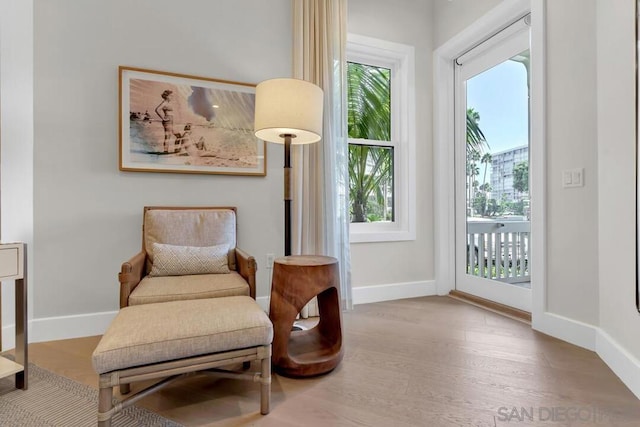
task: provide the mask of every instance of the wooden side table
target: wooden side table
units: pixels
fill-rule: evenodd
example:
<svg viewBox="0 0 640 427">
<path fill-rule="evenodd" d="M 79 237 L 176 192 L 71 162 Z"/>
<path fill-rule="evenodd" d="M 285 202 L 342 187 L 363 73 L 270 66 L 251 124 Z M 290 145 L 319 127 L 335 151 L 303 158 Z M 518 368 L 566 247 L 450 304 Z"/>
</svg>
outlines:
<svg viewBox="0 0 640 427">
<path fill-rule="evenodd" d="M 15 362 L 0 356 L 0 378 L 15 374 L 15 380 L 16 388 L 26 390 L 28 386 L 27 321 L 27 268 L 26 243 L 8 243 L 0 245 L 0 280 L 15 280 Z M 0 332 L 1 330 L 1 312 L 0 314 Z M 1 345 L 1 334 L 0 336 L 0 347 Z"/>
<path fill-rule="evenodd" d="M 270 317 L 274 327 L 272 362 L 275 372 L 285 376 L 298 377 L 305 377 L 323 374 L 333 370 L 341 360 L 343 355 L 340 300 L 339 295 L 340 278 L 338 261 L 333 257 L 309 255 L 295 255 L 275 259 L 274 264 L 270 304 Z M 317 296 L 320 322 L 312 329 L 291 331 L 298 314 L 309 301 Z"/>
</svg>

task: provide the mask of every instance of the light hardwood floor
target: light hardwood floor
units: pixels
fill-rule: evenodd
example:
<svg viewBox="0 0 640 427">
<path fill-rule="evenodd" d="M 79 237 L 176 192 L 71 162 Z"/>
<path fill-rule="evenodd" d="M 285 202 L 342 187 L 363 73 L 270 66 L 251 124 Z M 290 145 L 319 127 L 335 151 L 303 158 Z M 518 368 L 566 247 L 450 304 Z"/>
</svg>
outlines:
<svg viewBox="0 0 640 427">
<path fill-rule="evenodd" d="M 640 402 L 594 353 L 532 331 L 529 325 L 447 297 L 426 297 L 357 306 L 343 316 L 345 356 L 341 364 L 331 374 L 311 379 L 290 379 L 274 375 L 272 386 L 272 412 L 266 416 L 260 416 L 258 384 L 200 376 L 188 378 L 142 400 L 140 405 L 187 426 L 425 426 L 607 426 L 640 426 Z M 30 359 L 36 365 L 97 388 L 97 376 L 92 372 L 90 356 L 100 337 L 30 344 Z M 569 421 L 577 416 L 581 421 Z"/>
</svg>

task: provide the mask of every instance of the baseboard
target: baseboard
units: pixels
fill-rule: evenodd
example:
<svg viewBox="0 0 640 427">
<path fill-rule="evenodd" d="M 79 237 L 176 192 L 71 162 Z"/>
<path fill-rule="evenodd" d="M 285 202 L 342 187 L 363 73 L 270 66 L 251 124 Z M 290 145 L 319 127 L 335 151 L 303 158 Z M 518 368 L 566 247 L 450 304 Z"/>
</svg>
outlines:
<svg viewBox="0 0 640 427">
<path fill-rule="evenodd" d="M 562 316 L 546 312 L 538 315 L 534 311 L 532 319 L 532 328 L 538 331 L 570 343 L 592 351 L 596 350 L 596 336 L 598 328 L 592 325 Z"/>
<path fill-rule="evenodd" d="M 29 320 L 28 325 L 28 342 L 33 343 L 83 337 L 103 334 L 117 313 L 117 311 L 106 312 L 43 318 Z M 7 325 L 2 328 L 2 350 L 15 348 L 15 325 Z"/>
<path fill-rule="evenodd" d="M 268 296 L 265 296 L 261 297 L 256 297 L 256 301 L 261 308 L 268 314 L 270 302 L 270 297 Z"/>
<path fill-rule="evenodd" d="M 409 282 L 372 286 L 356 287 L 352 288 L 352 299 L 354 305 L 401 299 L 420 297 L 437 295 L 437 291 L 435 281 L 431 281 Z"/>
<path fill-rule="evenodd" d="M 596 339 L 596 351 L 598 355 L 635 395 L 640 399 L 640 360 L 633 356 L 605 331 L 598 328 Z"/>
<path fill-rule="evenodd" d="M 35 319 L 29 320 L 29 343 L 84 337 L 103 334 L 117 313 L 117 311 Z M 435 281 L 424 281 L 422 282 L 412 282 L 353 288 L 353 304 L 361 304 L 408 298 L 436 295 Z M 13 324 L 2 327 L 2 350 L 14 348 L 15 344 L 15 328 Z M 257 302 L 264 311 L 268 313 L 270 296 L 256 297 Z"/>
<path fill-rule="evenodd" d="M 409 298 L 437 295 L 435 281 L 423 281 L 419 282 L 410 282 L 371 286 L 356 287 L 352 288 L 352 299 L 354 305 L 370 303 L 393 300 Z M 269 305 L 269 296 L 256 297 L 256 300 L 264 311 L 268 313 Z M 311 301 L 309 315 L 314 315 L 317 311 L 317 307 Z"/>
<path fill-rule="evenodd" d="M 640 361 L 631 354 L 606 332 L 595 326 L 550 313 L 541 315 L 534 315 L 532 322 L 533 328 L 541 332 L 596 352 L 600 357 L 635 395 L 640 399 Z M 98 335 L 103 334 L 118 311 L 107 312 L 35 319 L 29 321 L 29 342 L 33 343 Z M 353 288 L 353 304 L 363 304 L 383 301 L 437 295 L 435 281 L 423 281 Z M 15 347 L 15 325 L 7 325 L 2 328 L 2 349 L 7 350 Z M 268 311 L 269 305 L 269 296 L 255 298 L 263 310 Z"/>
<path fill-rule="evenodd" d="M 29 320 L 28 325 L 28 339 L 30 343 L 67 339 L 99 335 L 103 334 L 116 315 L 117 311 L 106 312 L 54 317 L 42 318 Z M 15 348 L 15 324 L 2 326 L 2 351 Z M 257 302 L 264 311 L 268 313 L 269 305 L 269 296 L 255 298 Z"/>
<path fill-rule="evenodd" d="M 596 352 L 599 356 L 630 390 L 634 395 L 640 399 L 640 360 L 631 354 L 605 331 L 598 327 L 564 317 L 549 313 L 544 313 L 540 315 L 534 315 L 532 323 L 533 329 L 573 344 Z"/>
</svg>

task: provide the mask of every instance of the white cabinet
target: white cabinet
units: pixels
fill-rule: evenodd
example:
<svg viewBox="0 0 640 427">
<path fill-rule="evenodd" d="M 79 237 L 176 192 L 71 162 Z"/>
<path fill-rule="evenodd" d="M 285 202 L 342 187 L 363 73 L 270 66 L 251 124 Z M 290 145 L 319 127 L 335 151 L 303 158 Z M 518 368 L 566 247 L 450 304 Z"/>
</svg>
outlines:
<svg viewBox="0 0 640 427">
<path fill-rule="evenodd" d="M 10 281 L 15 282 L 15 362 L 0 356 L 0 378 L 15 374 L 16 388 L 27 389 L 28 371 L 27 323 L 27 272 L 26 243 L 0 243 L 0 281 Z M 1 312 L 0 314 L 0 345 L 1 341 Z"/>
</svg>

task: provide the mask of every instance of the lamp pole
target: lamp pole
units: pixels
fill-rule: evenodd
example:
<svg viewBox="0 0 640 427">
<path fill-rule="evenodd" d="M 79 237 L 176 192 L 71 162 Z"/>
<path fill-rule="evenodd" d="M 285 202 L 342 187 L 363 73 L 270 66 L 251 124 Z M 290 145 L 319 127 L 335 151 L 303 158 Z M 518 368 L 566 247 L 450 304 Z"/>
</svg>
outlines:
<svg viewBox="0 0 640 427">
<path fill-rule="evenodd" d="M 314 143 L 320 141 L 322 136 L 323 92 L 319 86 L 303 80 L 295 79 L 280 78 L 263 81 L 256 86 L 254 126 L 254 132 L 257 138 L 280 144 L 284 143 L 284 224 L 285 256 L 291 255 L 291 204 L 293 196 L 291 181 L 292 170 L 291 163 L 291 146 L 294 142 L 294 137 L 296 145 Z"/>
<path fill-rule="evenodd" d="M 296 136 L 288 133 L 283 135 L 285 144 L 284 151 L 284 229 L 285 250 L 284 255 L 287 256 L 291 255 L 291 203 L 292 199 L 291 188 L 291 171 L 292 171 L 290 158 L 291 144 L 291 139 Z"/>
</svg>

